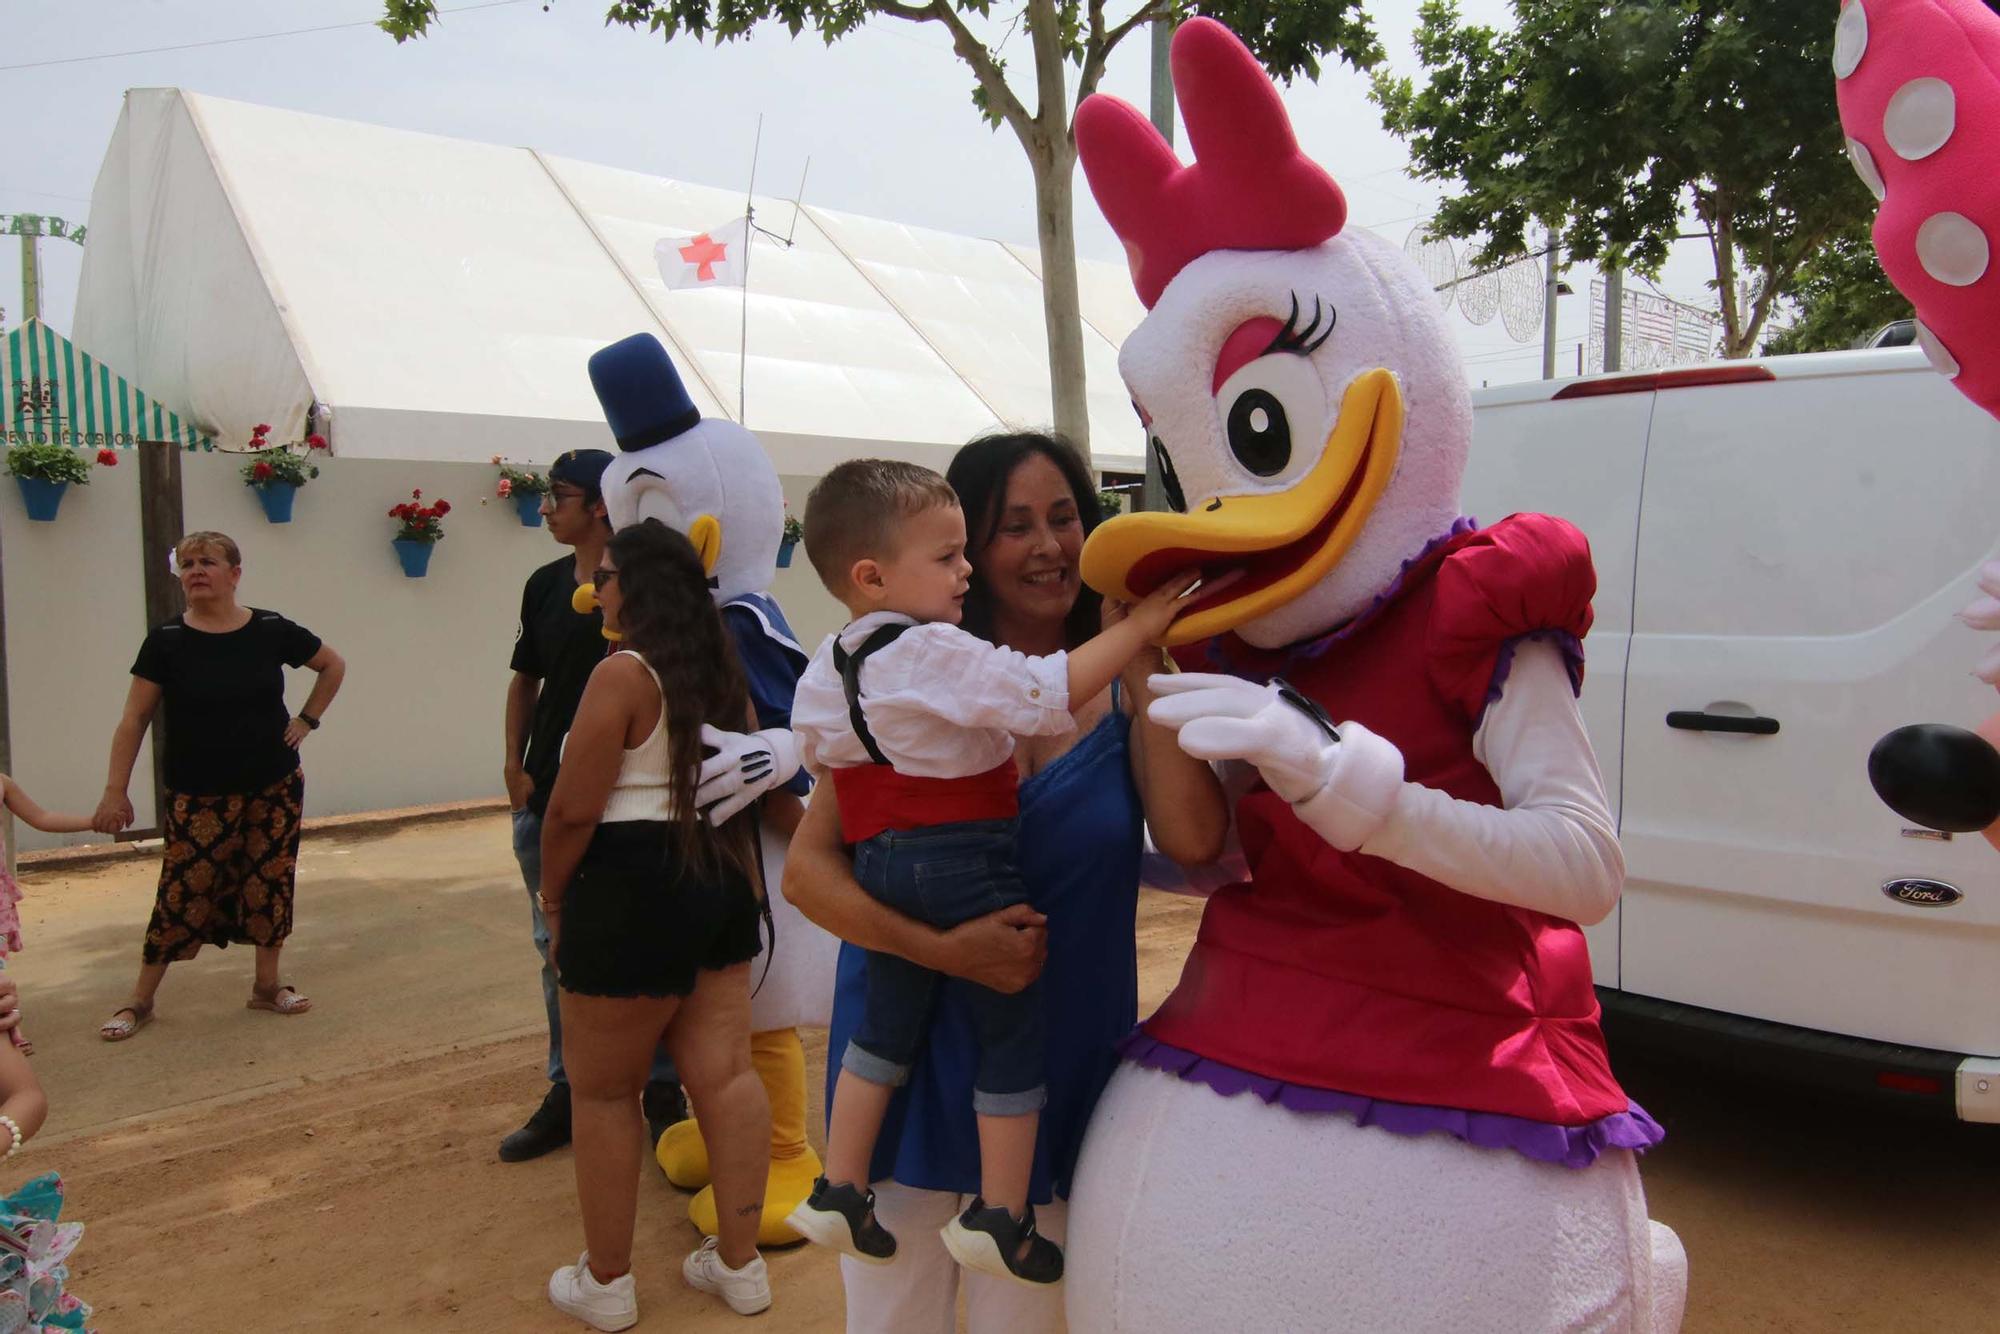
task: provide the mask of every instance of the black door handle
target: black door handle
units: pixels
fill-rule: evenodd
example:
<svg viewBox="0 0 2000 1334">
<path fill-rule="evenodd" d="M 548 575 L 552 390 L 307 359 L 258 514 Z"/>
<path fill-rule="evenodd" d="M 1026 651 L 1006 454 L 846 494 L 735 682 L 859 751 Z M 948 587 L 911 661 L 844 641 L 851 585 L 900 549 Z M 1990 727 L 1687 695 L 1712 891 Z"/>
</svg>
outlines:
<svg viewBox="0 0 2000 1334">
<path fill-rule="evenodd" d="M 1756 735 L 1774 735 L 1780 730 L 1779 722 L 1774 718 L 1759 716 L 1748 717 L 1717 714 L 1700 711 L 1672 711 L 1667 714 L 1666 723 L 1670 728 Z"/>
</svg>

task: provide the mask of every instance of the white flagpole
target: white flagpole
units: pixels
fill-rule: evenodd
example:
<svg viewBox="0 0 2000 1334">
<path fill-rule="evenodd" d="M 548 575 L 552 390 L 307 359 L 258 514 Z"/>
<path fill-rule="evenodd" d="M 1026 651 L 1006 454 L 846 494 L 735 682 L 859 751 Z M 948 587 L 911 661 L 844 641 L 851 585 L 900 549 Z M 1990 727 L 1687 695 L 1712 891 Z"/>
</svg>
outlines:
<svg viewBox="0 0 2000 1334">
<path fill-rule="evenodd" d="M 739 424 L 747 428 L 747 314 L 751 253 L 753 248 L 754 220 L 754 185 L 757 159 L 761 144 L 761 130 L 762 116 L 760 112 L 753 147 L 753 157 L 750 172 L 749 188 L 746 194 L 746 209 L 743 260 L 744 264 L 739 353 Z"/>
</svg>

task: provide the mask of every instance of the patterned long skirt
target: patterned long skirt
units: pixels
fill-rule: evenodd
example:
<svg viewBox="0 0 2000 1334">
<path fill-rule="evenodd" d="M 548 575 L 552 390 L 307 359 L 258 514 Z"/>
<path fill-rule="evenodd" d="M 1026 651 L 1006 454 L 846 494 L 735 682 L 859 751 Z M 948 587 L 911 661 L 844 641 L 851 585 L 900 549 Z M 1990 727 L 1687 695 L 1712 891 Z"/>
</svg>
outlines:
<svg viewBox="0 0 2000 1334">
<path fill-rule="evenodd" d="M 301 827 L 304 775 L 297 769 L 259 793 L 199 797 L 171 792 L 164 827 L 165 850 L 155 907 L 145 936 L 143 962 L 157 964 L 194 958 L 205 943 L 223 947 L 233 942 L 267 947 L 283 943 L 292 929 L 296 863 Z"/>
</svg>

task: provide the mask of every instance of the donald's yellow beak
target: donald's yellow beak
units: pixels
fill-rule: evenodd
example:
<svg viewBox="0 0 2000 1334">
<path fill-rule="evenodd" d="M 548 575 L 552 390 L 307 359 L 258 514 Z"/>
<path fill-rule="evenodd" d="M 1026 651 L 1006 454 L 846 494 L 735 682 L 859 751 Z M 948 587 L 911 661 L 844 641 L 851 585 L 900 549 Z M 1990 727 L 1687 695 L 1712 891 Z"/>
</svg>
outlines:
<svg viewBox="0 0 2000 1334">
<path fill-rule="evenodd" d="M 1395 376 L 1383 368 L 1362 373 L 1350 386 L 1318 462 L 1295 486 L 1281 493 L 1218 497 L 1194 513 L 1149 512 L 1114 518 L 1099 526 L 1084 546 L 1079 567 L 1082 578 L 1101 593 L 1129 601 L 1139 599 L 1180 572 L 1198 568 L 1203 582 L 1164 639 L 1169 646 L 1191 643 L 1223 633 L 1287 603 L 1321 580 L 1351 547 L 1393 474 L 1400 448 L 1405 406 Z"/>
</svg>

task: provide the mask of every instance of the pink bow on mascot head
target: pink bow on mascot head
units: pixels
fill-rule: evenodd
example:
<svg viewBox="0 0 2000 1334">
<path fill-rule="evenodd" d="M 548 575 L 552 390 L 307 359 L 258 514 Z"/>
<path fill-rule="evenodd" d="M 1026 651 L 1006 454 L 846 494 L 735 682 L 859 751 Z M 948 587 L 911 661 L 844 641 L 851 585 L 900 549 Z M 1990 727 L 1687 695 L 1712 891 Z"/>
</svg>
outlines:
<svg viewBox="0 0 2000 1334">
<path fill-rule="evenodd" d="M 2000 418 L 2000 188 L 2000 18 L 1981 0 L 1845 0 L 1837 22 L 1833 60 L 1842 123 L 1852 165 L 1881 204 L 1872 230 L 1879 261 L 1889 280 L 1915 306 L 1917 340 L 1935 368 L 1975 404 Z M 1980 830 L 2000 849 L 2000 714 L 1972 733 L 1935 723 L 1898 728 L 1877 742 L 1868 767 L 1879 796 L 1899 814 L 1927 827 L 1964 832 Z M 1982 598 L 1960 614 L 1975 629 L 2000 630 L 2000 561 L 1981 572 Z M 2000 647 L 1983 657 L 1977 674 L 2000 685 Z"/>
</svg>

